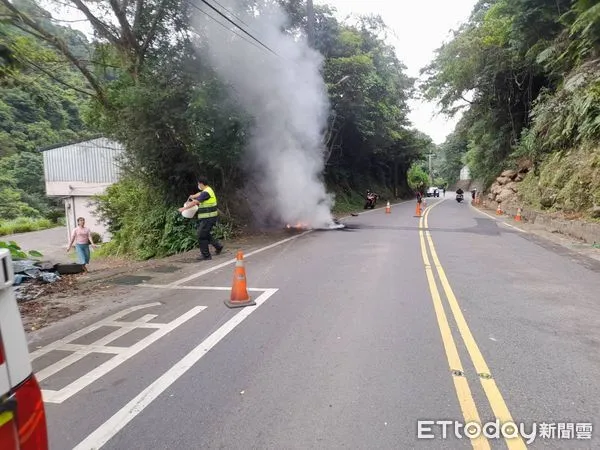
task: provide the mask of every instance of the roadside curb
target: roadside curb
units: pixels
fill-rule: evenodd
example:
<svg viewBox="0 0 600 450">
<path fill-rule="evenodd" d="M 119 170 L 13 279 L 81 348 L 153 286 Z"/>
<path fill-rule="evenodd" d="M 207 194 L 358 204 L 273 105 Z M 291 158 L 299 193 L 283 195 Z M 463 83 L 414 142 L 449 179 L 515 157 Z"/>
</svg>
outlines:
<svg viewBox="0 0 600 450">
<path fill-rule="evenodd" d="M 521 228 L 521 227 L 509 223 L 505 220 L 509 217 L 507 216 L 494 216 L 486 212 L 481 208 L 475 206 L 471 203 L 468 204 L 471 208 L 479 213 L 484 215 L 500 223 L 517 231 L 522 233 L 529 234 L 530 232 Z"/>
<path fill-rule="evenodd" d="M 527 239 L 535 241 L 538 240 L 560 247 L 568 251 L 583 257 L 590 258 L 593 260 L 600 261 L 600 251 L 589 244 L 581 244 L 577 238 L 567 234 L 559 233 L 556 235 L 550 230 L 545 227 L 531 223 L 532 229 L 528 230 L 522 228 L 516 224 L 514 225 L 506 222 L 510 219 L 510 216 L 502 216 L 496 217 L 475 206 L 471 205 L 474 210 L 518 232 L 528 236 Z"/>
</svg>

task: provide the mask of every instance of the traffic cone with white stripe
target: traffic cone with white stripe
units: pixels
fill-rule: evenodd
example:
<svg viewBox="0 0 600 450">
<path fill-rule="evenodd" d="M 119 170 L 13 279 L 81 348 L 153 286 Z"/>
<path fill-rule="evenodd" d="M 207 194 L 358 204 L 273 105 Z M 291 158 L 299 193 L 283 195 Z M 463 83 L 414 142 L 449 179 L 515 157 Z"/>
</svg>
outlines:
<svg viewBox="0 0 600 450">
<path fill-rule="evenodd" d="M 256 305 L 256 302 L 251 299 L 248 293 L 246 279 L 246 274 L 244 264 L 243 254 L 242 251 L 238 251 L 235 264 L 234 275 L 230 299 L 223 302 L 230 308 L 233 308 Z"/>
<path fill-rule="evenodd" d="M 389 201 L 388 200 L 385 211 L 386 214 L 390 214 L 391 212 L 391 206 Z"/>
<path fill-rule="evenodd" d="M 500 207 L 500 203 L 498 203 L 496 213 L 496 215 L 502 215 L 503 213 Z"/>
<path fill-rule="evenodd" d="M 515 217 L 515 221 L 520 221 L 518 222 L 522 221 L 521 210 L 520 206 L 517 210 L 517 215 Z"/>
</svg>

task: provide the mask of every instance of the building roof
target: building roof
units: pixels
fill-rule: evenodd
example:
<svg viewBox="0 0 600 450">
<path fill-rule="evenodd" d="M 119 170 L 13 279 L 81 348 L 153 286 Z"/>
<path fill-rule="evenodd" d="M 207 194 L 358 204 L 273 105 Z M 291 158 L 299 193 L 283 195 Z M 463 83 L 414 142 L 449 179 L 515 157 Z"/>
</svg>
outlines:
<svg viewBox="0 0 600 450">
<path fill-rule="evenodd" d="M 44 175 L 46 183 L 51 182 L 81 182 L 86 183 L 109 184 L 118 181 L 120 174 L 119 160 L 124 154 L 124 147 L 120 143 L 103 137 L 99 137 L 40 149 L 43 155 L 44 167 Z"/>
<path fill-rule="evenodd" d="M 99 134 L 97 135 L 89 136 L 89 137 L 76 140 L 68 142 L 65 142 L 48 146 L 42 147 L 37 149 L 37 151 L 42 152 L 59 148 L 66 147 L 87 142 L 93 143 L 92 142 L 104 137 L 103 135 Z"/>
</svg>

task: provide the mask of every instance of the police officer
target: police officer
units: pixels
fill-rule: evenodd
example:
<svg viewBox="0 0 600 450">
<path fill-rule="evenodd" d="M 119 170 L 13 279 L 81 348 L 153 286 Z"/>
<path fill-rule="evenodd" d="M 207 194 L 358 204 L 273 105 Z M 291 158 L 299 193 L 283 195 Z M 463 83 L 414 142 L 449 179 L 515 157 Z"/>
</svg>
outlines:
<svg viewBox="0 0 600 450">
<path fill-rule="evenodd" d="M 200 192 L 189 197 L 189 202 L 187 206 L 179 209 L 179 212 L 198 204 L 197 219 L 198 217 L 197 233 L 201 254 L 198 259 L 203 260 L 212 260 L 209 248 L 209 244 L 215 248 L 217 256 L 223 251 L 223 245 L 216 239 L 212 236 L 211 231 L 216 224 L 218 219 L 218 201 L 213 189 L 208 184 L 206 177 L 198 177 L 198 187 Z"/>
</svg>

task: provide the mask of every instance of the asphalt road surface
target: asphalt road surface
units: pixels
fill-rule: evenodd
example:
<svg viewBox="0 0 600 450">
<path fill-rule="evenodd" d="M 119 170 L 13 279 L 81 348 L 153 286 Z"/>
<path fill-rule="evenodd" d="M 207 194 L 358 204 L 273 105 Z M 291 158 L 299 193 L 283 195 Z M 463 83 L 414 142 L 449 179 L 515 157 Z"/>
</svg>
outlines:
<svg viewBox="0 0 600 450">
<path fill-rule="evenodd" d="M 599 448 L 600 382 L 600 265 L 499 223 L 446 193 L 445 199 L 430 199 L 423 217 L 415 217 L 415 202 L 394 205 L 390 215 L 379 209 L 345 220 L 347 229 L 308 233 L 245 258 L 245 270 L 254 305 L 230 310 L 223 302 L 229 297 L 234 265 L 225 259 L 215 258 L 208 266 L 198 262 L 198 272 L 167 285 L 141 286 L 131 300 L 132 309 L 109 317 L 98 317 L 95 325 L 36 350 L 34 363 L 46 396 L 51 449 L 322 449 L 575 448 Z M 459 425 L 471 422 L 487 424 L 483 433 L 471 441 Z M 524 435 L 515 438 L 509 426 L 495 430 L 495 421 L 514 422 Z"/>
</svg>

